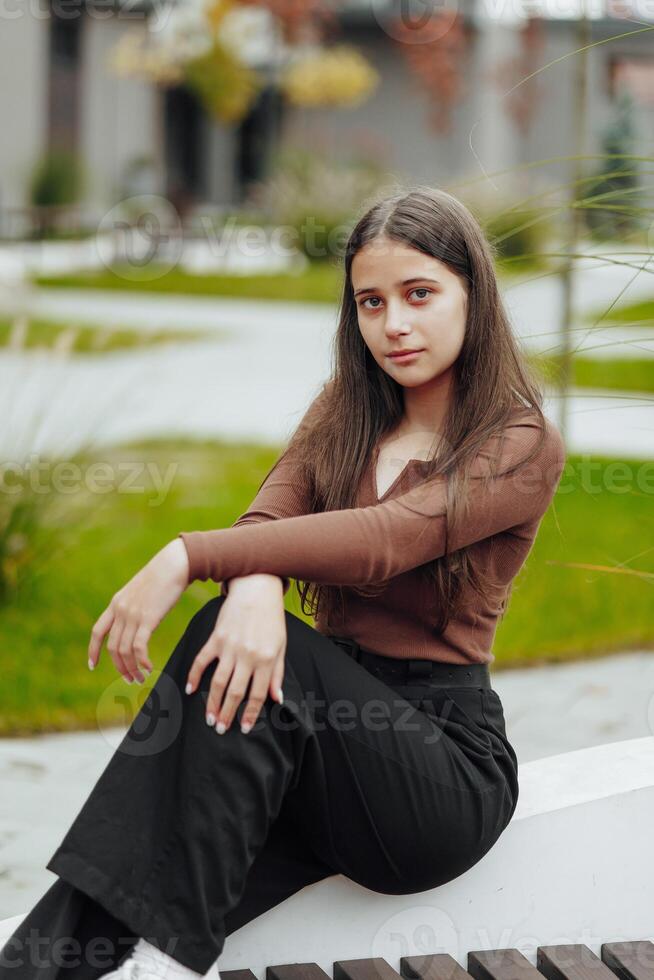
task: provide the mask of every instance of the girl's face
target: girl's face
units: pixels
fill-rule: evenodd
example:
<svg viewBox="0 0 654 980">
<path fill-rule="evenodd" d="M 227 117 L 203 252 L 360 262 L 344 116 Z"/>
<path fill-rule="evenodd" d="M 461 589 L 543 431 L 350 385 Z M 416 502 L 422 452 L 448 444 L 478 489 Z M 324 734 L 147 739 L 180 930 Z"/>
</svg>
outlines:
<svg viewBox="0 0 654 980">
<path fill-rule="evenodd" d="M 436 379 L 453 366 L 462 348 L 467 314 L 467 291 L 461 279 L 439 260 L 405 244 L 382 236 L 362 248 L 354 257 L 351 268 L 352 286 L 357 307 L 358 325 L 363 338 L 377 364 L 400 384 L 407 387 L 417 387 Z M 420 350 L 411 357 L 394 358 L 391 353 L 402 350 Z"/>
</svg>

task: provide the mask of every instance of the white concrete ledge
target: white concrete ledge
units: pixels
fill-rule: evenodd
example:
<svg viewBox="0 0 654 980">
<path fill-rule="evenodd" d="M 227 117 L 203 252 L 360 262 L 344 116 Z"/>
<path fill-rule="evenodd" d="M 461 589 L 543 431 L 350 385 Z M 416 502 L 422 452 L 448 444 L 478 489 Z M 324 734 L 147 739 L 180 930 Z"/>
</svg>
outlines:
<svg viewBox="0 0 654 980">
<path fill-rule="evenodd" d="M 269 965 L 312 961 L 331 975 L 334 960 L 382 957 L 398 970 L 400 957 L 447 951 L 465 968 L 469 951 L 512 947 L 520 950 L 535 966 L 538 945 L 583 943 L 599 956 L 602 942 L 654 939 L 651 899 L 654 879 L 654 849 L 651 842 L 651 816 L 654 811 L 654 737 L 615 742 L 539 759 L 519 766 L 520 798 L 510 825 L 489 853 L 469 871 L 439 888 L 408 896 L 381 895 L 362 888 L 340 874 L 313 884 L 229 936 L 217 964 L 220 970 L 249 968 L 262 980 Z M 0 922 L 0 945 L 12 934 L 26 912 Z"/>
</svg>

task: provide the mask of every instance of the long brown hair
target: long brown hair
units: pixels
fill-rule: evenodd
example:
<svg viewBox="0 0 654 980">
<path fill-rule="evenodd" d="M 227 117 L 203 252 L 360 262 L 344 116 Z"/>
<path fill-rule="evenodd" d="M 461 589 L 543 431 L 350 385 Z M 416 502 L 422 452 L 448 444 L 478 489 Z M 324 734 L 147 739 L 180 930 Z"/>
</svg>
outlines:
<svg viewBox="0 0 654 980">
<path fill-rule="evenodd" d="M 464 341 L 454 369 L 452 402 L 438 447 L 422 468 L 425 481 L 440 473 L 448 477 L 448 521 L 456 521 L 465 504 L 469 465 L 482 446 L 494 435 L 500 435 L 516 408 L 536 413 L 543 431 L 540 442 L 523 462 L 533 459 L 546 435 L 542 407 L 543 395 L 538 382 L 517 345 L 497 286 L 493 250 L 475 218 L 463 203 L 445 191 L 421 186 L 380 199 L 361 216 L 349 235 L 344 252 L 344 278 L 338 325 L 332 345 L 333 370 L 308 424 L 299 425 L 290 442 L 313 491 L 312 512 L 355 507 L 359 484 L 376 444 L 403 416 L 403 388 L 376 363 L 360 333 L 351 278 L 352 260 L 360 249 L 381 235 L 414 248 L 445 263 L 466 284 L 468 297 Z M 506 610 L 509 591 L 492 592 L 492 583 L 485 580 L 465 547 L 446 554 L 423 567 L 432 582 L 436 630 L 444 630 L 454 613 L 465 583 L 496 602 L 501 616 Z M 343 597 L 342 587 L 297 582 L 304 613 L 315 616 L 325 601 L 331 617 Z M 387 583 L 373 583 L 365 586 L 347 586 L 364 596 L 377 595 Z"/>
</svg>

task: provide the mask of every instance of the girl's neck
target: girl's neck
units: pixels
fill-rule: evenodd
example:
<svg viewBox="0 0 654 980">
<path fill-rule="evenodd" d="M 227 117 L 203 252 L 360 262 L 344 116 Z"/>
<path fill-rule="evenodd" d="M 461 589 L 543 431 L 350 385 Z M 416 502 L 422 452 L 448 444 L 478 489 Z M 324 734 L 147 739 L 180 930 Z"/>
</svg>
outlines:
<svg viewBox="0 0 654 980">
<path fill-rule="evenodd" d="M 433 433 L 443 431 L 450 408 L 453 395 L 453 369 L 451 367 L 437 377 L 426 383 L 415 388 L 403 387 L 403 402 L 404 408 L 403 415 L 398 425 L 398 431 L 409 434 L 429 432 Z"/>
</svg>

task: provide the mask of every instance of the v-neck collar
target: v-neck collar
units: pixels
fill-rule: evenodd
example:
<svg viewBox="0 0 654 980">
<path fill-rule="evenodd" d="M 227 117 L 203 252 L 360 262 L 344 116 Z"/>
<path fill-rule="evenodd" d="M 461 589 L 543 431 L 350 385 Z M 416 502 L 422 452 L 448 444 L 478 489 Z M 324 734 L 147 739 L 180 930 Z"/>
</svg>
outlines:
<svg viewBox="0 0 654 980">
<path fill-rule="evenodd" d="M 380 496 L 377 491 L 377 485 L 376 474 L 379 454 L 380 452 L 380 439 L 378 439 L 371 454 L 371 460 L 369 470 L 368 487 L 371 498 L 375 504 L 384 502 L 396 489 L 408 471 L 417 464 L 425 467 L 429 461 L 419 458 L 410 458 L 384 493 Z M 522 416 L 523 413 L 530 414 L 529 408 L 525 406 L 515 406 L 511 416 L 511 421 Z"/>
<path fill-rule="evenodd" d="M 424 464 L 426 460 L 412 458 L 408 459 L 403 468 L 381 496 L 378 494 L 378 490 L 376 476 L 377 467 L 380 450 L 379 440 L 374 448 L 371 456 L 370 477 L 370 486 L 375 503 L 381 503 L 394 491 L 407 471 L 413 464 L 418 463 Z"/>
</svg>

